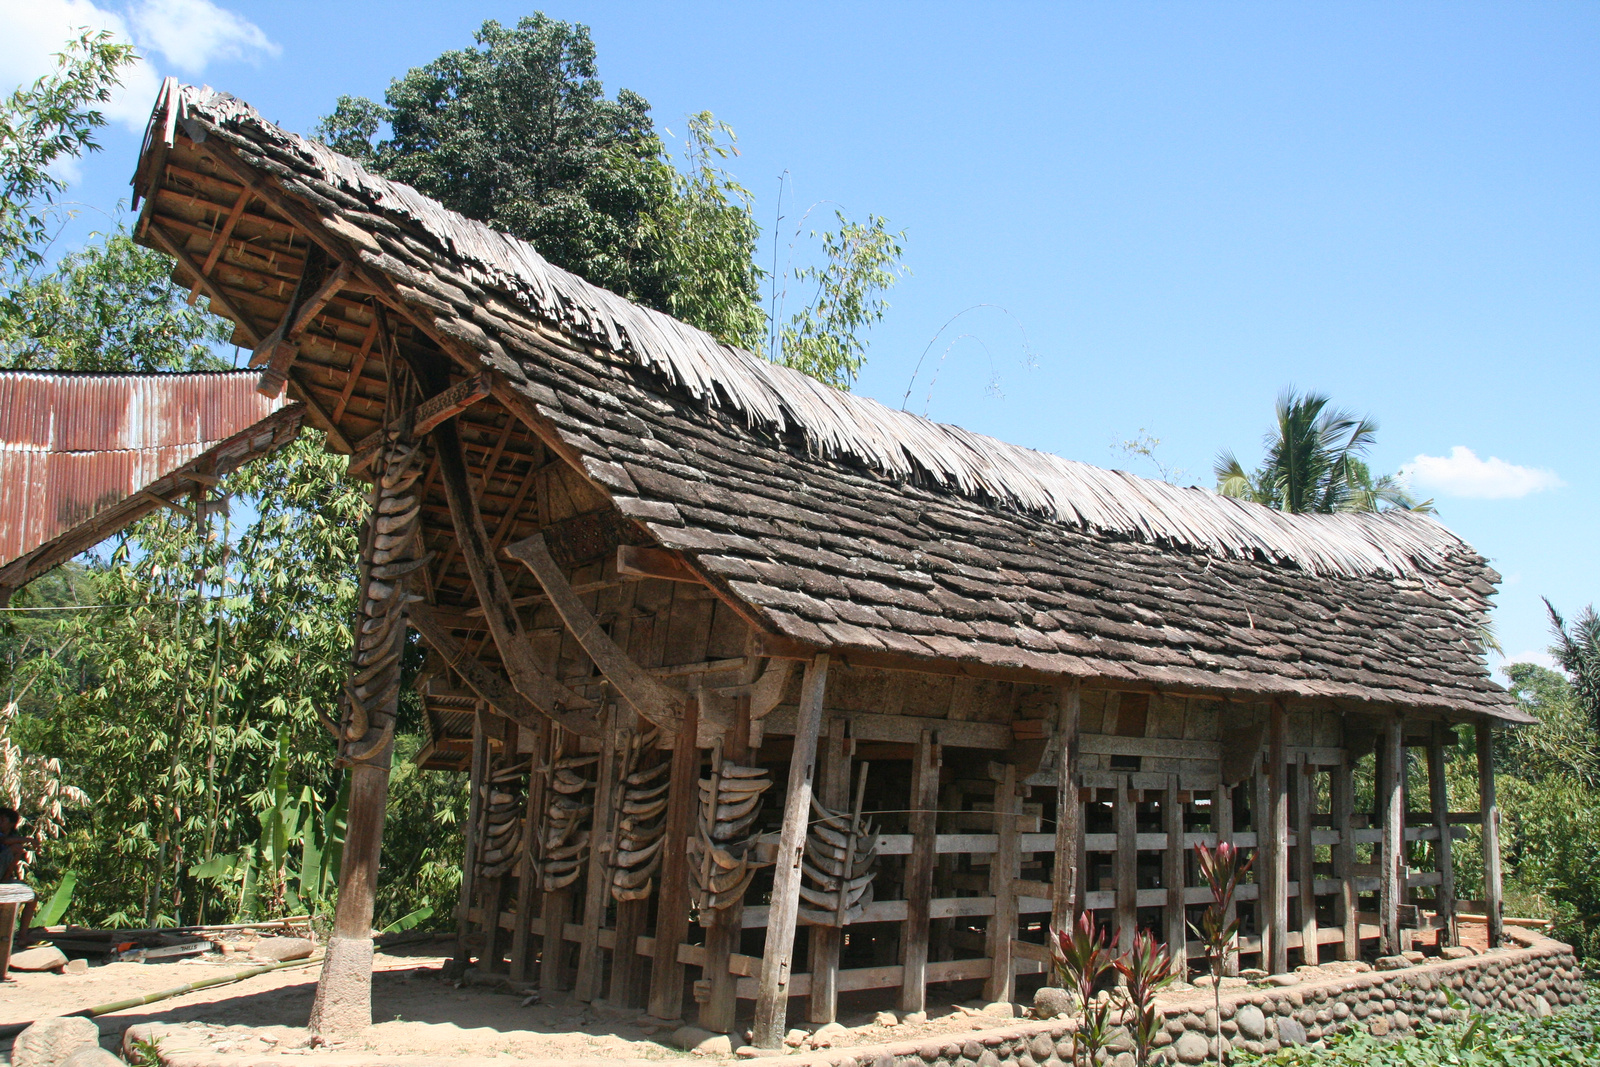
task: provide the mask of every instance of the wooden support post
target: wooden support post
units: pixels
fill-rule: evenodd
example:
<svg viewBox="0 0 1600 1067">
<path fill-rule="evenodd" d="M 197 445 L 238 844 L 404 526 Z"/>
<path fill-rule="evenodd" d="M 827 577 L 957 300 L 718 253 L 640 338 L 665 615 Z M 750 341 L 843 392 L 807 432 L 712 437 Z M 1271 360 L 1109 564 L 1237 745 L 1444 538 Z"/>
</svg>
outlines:
<svg viewBox="0 0 1600 1067">
<path fill-rule="evenodd" d="M 1320 952 L 1314 883 L 1316 850 L 1313 841 L 1314 816 L 1316 805 L 1315 770 L 1302 758 L 1296 766 L 1295 777 L 1296 872 L 1298 884 L 1299 920 L 1302 938 L 1302 964 L 1317 966 Z"/>
<path fill-rule="evenodd" d="M 1165 914 L 1165 936 L 1179 982 L 1188 980 L 1188 927 L 1184 897 L 1186 877 L 1184 804 L 1181 800 L 1178 775 L 1170 773 L 1162 801 L 1163 828 L 1167 836 L 1163 857 L 1162 880 L 1166 891 Z"/>
<path fill-rule="evenodd" d="M 541 936 L 540 990 L 552 992 L 566 990 L 570 983 L 567 944 L 564 938 L 564 928 L 571 917 L 573 893 L 569 888 L 543 892 L 541 903 Z"/>
<path fill-rule="evenodd" d="M 1220 781 L 1213 795 L 1213 829 L 1218 843 L 1234 840 L 1235 828 L 1234 795 L 1233 787 Z M 1235 976 L 1239 968 L 1237 952 L 1229 952 L 1224 963 L 1224 975 Z M 1230 897 L 1224 916 L 1226 924 L 1237 920 L 1237 902 Z"/>
<path fill-rule="evenodd" d="M 689 923 L 688 840 L 693 813 L 698 800 L 700 758 L 697 743 L 699 715 L 698 697 L 692 695 L 686 702 L 674 743 L 660 880 L 648 1010 L 655 1019 L 674 1020 L 681 1017 L 683 992 L 683 966 L 678 960 L 678 946 L 685 941 Z"/>
<path fill-rule="evenodd" d="M 1479 785 L 1479 808 L 1482 831 L 1482 848 L 1484 859 L 1484 893 L 1487 917 L 1487 929 L 1490 948 L 1501 945 L 1504 932 L 1501 863 L 1499 836 L 1499 812 L 1496 801 L 1492 751 L 1492 728 L 1486 720 L 1476 726 L 1476 745 Z"/>
<path fill-rule="evenodd" d="M 1455 744 L 1454 728 L 1446 724 L 1436 724 L 1427 751 L 1431 805 L 1434 825 L 1439 830 L 1439 839 L 1435 846 L 1436 867 L 1440 877 L 1435 898 L 1435 911 L 1443 926 L 1440 945 L 1453 945 L 1458 943 L 1451 831 L 1449 820 L 1449 800 L 1446 776 L 1446 748 Z"/>
<path fill-rule="evenodd" d="M 914 758 L 910 786 L 908 827 L 912 841 L 912 849 L 905 866 L 905 891 L 908 917 L 902 928 L 901 952 L 902 980 L 900 1007 L 903 1012 L 925 1011 L 926 1007 L 926 975 L 928 961 L 932 889 L 937 860 L 936 843 L 940 769 L 942 761 L 941 749 L 936 733 L 922 729 Z"/>
<path fill-rule="evenodd" d="M 1079 776 L 1081 684 L 1074 682 L 1058 689 L 1058 712 L 1055 738 L 1057 769 L 1056 781 L 1057 797 L 1056 835 L 1052 876 L 1052 901 L 1051 924 L 1057 931 L 1070 929 L 1080 907 L 1083 895 L 1081 857 L 1083 842 L 1083 811 L 1079 796 Z"/>
<path fill-rule="evenodd" d="M 1380 870 L 1380 920 L 1385 954 L 1396 954 L 1402 951 L 1399 922 L 1399 908 L 1403 891 L 1400 873 L 1404 852 L 1405 801 L 1403 792 L 1404 736 L 1404 721 L 1402 713 L 1394 713 L 1387 719 L 1380 740 L 1384 756 L 1380 768 L 1381 774 L 1377 787 L 1377 798 L 1382 814 L 1381 826 L 1382 832 Z"/>
<path fill-rule="evenodd" d="M 0 982 L 8 981 L 8 971 L 19 910 L 35 900 L 35 894 L 31 888 L 19 882 L 15 883 L 0 883 Z"/>
<path fill-rule="evenodd" d="M 987 930 L 987 954 L 992 962 L 992 969 L 985 988 L 985 999 L 990 1002 L 1011 1001 L 1014 995 L 1015 974 L 1012 943 L 1017 934 L 1018 906 L 1013 884 L 1020 876 L 1019 824 L 1021 809 L 1016 764 L 1006 763 L 1003 767 L 993 802 L 994 825 L 998 841 L 997 852 L 991 857 L 989 891 L 995 902 Z"/>
<path fill-rule="evenodd" d="M 1269 897 L 1263 931 L 1263 969 L 1273 974 L 1287 972 L 1288 890 L 1287 746 L 1287 712 L 1281 701 L 1275 701 L 1270 705 L 1266 777 L 1268 797 L 1265 818 L 1265 850 L 1270 877 L 1261 892 Z"/>
<path fill-rule="evenodd" d="M 1118 778 L 1114 813 L 1116 840 L 1114 868 L 1115 914 L 1117 934 L 1117 950 L 1124 953 L 1131 948 L 1137 924 L 1137 812 L 1138 794 L 1132 785 L 1130 777 L 1123 775 Z"/>
<path fill-rule="evenodd" d="M 808 956 L 811 982 L 807 1019 L 816 1025 L 835 1022 L 837 1006 L 837 982 L 843 927 L 813 926 L 809 930 Z M 841 716 L 832 718 L 821 756 L 818 793 L 820 804 L 832 811 L 843 811 L 850 802 L 852 743 L 847 735 L 847 720 Z"/>
<path fill-rule="evenodd" d="M 1347 750 L 1341 750 L 1341 763 L 1331 780 L 1332 827 L 1340 836 L 1333 848 L 1333 865 L 1335 877 L 1339 883 L 1339 897 L 1338 912 L 1341 924 L 1340 959 L 1350 961 L 1360 958 L 1358 900 L 1354 878 L 1354 845 L 1352 836 L 1353 789 L 1352 774 Z"/>
<path fill-rule="evenodd" d="M 581 936 L 573 994 L 575 1000 L 586 1004 L 599 996 L 603 962 L 599 938 L 610 899 L 610 871 L 614 828 L 619 807 L 617 763 L 619 750 L 626 751 L 630 732 L 619 729 L 620 719 L 632 717 L 612 704 L 602 716 L 603 733 L 591 825 L 590 849 L 585 880 Z"/>
<path fill-rule="evenodd" d="M 498 920 L 501 909 L 503 882 L 499 877 L 485 878 L 478 891 L 479 904 L 485 919 L 482 925 L 483 948 L 479 958 L 480 970 L 491 974 L 501 962 L 501 932 Z M 489 757 L 493 740 L 504 740 L 503 719 L 490 719 L 488 709 L 480 703 L 477 713 L 477 728 L 486 737 L 485 773 L 482 779 L 479 821 L 477 835 L 479 853 L 487 848 L 489 821 L 491 782 Z"/>
<path fill-rule="evenodd" d="M 743 928 L 743 901 L 738 901 L 726 908 L 713 911 L 706 937 L 706 963 L 701 971 L 709 986 L 709 995 L 701 1006 L 699 1016 L 701 1027 L 716 1033 L 726 1033 L 733 1030 L 736 1020 L 738 976 L 730 970 L 730 958 L 739 949 Z M 746 694 L 735 698 L 734 721 L 724 740 L 723 760 L 746 765 L 751 761 L 750 732 L 751 697 Z M 813 979 L 813 997 L 817 989 Z"/>
<path fill-rule="evenodd" d="M 547 723 L 532 730 L 531 761 L 533 769 L 530 775 L 521 833 L 523 852 L 517 868 L 517 917 L 512 946 L 509 974 L 513 981 L 525 981 L 529 973 L 530 944 L 537 878 L 535 868 L 538 851 L 537 838 L 540 833 L 540 817 L 544 809 L 544 776 L 537 771 L 549 757 L 547 749 L 550 731 Z M 519 726 L 519 733 L 530 732 L 530 726 Z"/>
<path fill-rule="evenodd" d="M 488 743 L 481 708 L 474 714 L 471 755 L 469 766 L 469 803 L 468 820 L 464 833 L 461 889 L 457 909 L 457 936 L 456 959 L 463 966 L 470 958 L 467 940 L 470 929 L 469 915 L 474 903 L 478 886 L 478 844 L 485 805 L 484 784 L 487 780 Z"/>
<path fill-rule="evenodd" d="M 780 1049 L 785 1032 L 795 929 L 798 915 L 802 860 L 810 810 L 819 731 L 823 711 L 829 656 L 820 652 L 807 664 L 803 678 L 774 875 L 766 943 L 758 984 L 752 1043 L 757 1048 Z"/>
</svg>

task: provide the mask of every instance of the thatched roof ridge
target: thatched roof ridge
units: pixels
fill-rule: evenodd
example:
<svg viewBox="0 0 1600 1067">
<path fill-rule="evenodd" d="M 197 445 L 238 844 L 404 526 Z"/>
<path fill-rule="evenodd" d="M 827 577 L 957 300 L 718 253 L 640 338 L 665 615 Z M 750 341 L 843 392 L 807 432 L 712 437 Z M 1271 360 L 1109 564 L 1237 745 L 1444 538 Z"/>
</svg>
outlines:
<svg viewBox="0 0 1600 1067">
<path fill-rule="evenodd" d="M 246 103 L 212 89 L 169 84 L 151 121 L 170 124 L 195 115 L 295 158 L 297 169 L 312 167 L 328 185 L 430 237 L 474 285 L 511 294 L 533 314 L 653 372 L 695 401 L 772 434 L 800 434 L 816 455 L 861 465 L 889 478 L 916 481 L 986 504 L 1020 510 L 1082 529 L 1234 558 L 1263 560 L 1326 575 L 1426 577 L 1451 568 L 1468 546 L 1435 519 L 1407 513 L 1296 515 L 1069 460 L 942 424 L 827 386 L 605 290 L 549 263 L 529 244 L 444 208 L 408 186 L 373 175 L 348 158 L 268 122 Z"/>
</svg>

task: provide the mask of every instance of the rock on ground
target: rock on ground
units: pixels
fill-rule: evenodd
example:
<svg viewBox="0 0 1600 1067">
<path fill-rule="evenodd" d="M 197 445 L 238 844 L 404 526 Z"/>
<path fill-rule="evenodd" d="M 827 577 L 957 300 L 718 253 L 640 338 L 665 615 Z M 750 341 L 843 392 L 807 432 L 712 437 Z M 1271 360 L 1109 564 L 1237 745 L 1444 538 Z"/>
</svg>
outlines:
<svg viewBox="0 0 1600 1067">
<path fill-rule="evenodd" d="M 698 1052 L 715 1055 L 731 1056 L 734 1050 L 731 1038 L 725 1034 L 717 1034 L 699 1027 L 685 1026 L 673 1032 L 672 1042 L 686 1051 Z"/>
<path fill-rule="evenodd" d="M 1265 1016 L 1260 1008 L 1253 1005 L 1244 1005 L 1238 1009 L 1235 1018 L 1239 1031 L 1244 1037 L 1250 1040 L 1259 1040 L 1264 1036 L 1266 1028 Z"/>
<path fill-rule="evenodd" d="M 97 1045 L 82 1047 L 69 1056 L 60 1067 L 128 1067 L 121 1059 Z"/>
<path fill-rule="evenodd" d="M 9 968 L 13 970 L 31 972 L 56 971 L 65 968 L 68 962 L 66 955 L 59 949 L 50 945 L 43 945 L 16 952 L 10 957 Z"/>
<path fill-rule="evenodd" d="M 16 1038 L 11 1055 L 12 1067 L 61 1067 L 72 1054 L 86 1047 L 98 1048 L 99 1028 L 91 1019 L 79 1017 L 61 1017 L 40 1020 L 31 1024 Z"/>
<path fill-rule="evenodd" d="M 1049 1019 L 1069 1015 L 1073 1012 L 1075 1005 L 1075 997 L 1066 990 L 1047 986 L 1038 989 L 1035 993 L 1033 1006 L 1035 1015 L 1041 1019 Z"/>
<path fill-rule="evenodd" d="M 1209 1043 L 1205 1035 L 1196 1031 L 1186 1031 L 1175 1041 L 1175 1053 L 1180 1063 L 1187 1064 L 1200 1064 L 1209 1057 Z"/>
</svg>

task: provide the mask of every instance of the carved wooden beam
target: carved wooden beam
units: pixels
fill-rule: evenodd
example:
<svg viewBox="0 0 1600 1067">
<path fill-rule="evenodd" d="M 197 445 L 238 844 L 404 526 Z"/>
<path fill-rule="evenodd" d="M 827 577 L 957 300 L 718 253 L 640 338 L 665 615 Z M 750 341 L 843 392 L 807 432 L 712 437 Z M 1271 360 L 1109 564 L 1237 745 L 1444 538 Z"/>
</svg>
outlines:
<svg viewBox="0 0 1600 1067">
<path fill-rule="evenodd" d="M 266 396 L 277 396 L 283 389 L 291 367 L 299 352 L 299 339 L 330 301 L 350 280 L 351 268 L 347 262 L 338 261 L 323 275 L 327 257 L 314 245 L 307 256 L 304 271 L 281 322 L 256 348 L 250 362 L 252 367 L 265 365 L 257 389 Z M 308 283 L 314 286 L 308 294 Z"/>
<path fill-rule="evenodd" d="M 488 395 L 490 391 L 490 374 L 483 373 L 460 381 L 418 405 L 415 411 L 412 432 L 418 436 L 425 435 L 446 421 L 460 414 Z"/>
<path fill-rule="evenodd" d="M 481 514 L 471 494 L 460 441 L 452 424 L 446 423 L 433 430 L 440 475 L 446 493 L 458 547 L 467 566 L 481 605 L 485 608 L 484 617 L 515 689 L 542 712 L 567 726 L 564 716 L 593 709 L 594 704 L 571 691 L 537 665 L 530 641 L 511 602 L 510 590 L 500 569 L 488 552 L 489 539 Z M 584 717 L 591 723 L 587 733 L 600 729 L 592 712 Z"/>
<path fill-rule="evenodd" d="M 537 729 L 542 725 L 541 710 L 517 692 L 506 678 L 467 653 L 464 646 L 449 633 L 450 628 L 427 604 L 413 603 L 406 608 L 408 622 L 475 694 L 487 701 L 500 713 L 522 725 Z M 570 731 L 588 736 L 599 736 L 598 722 L 592 715 L 576 712 L 562 712 L 552 718 Z"/>
<path fill-rule="evenodd" d="M 676 731 L 681 721 L 686 695 L 662 683 L 639 666 L 606 634 L 595 617 L 583 604 L 550 554 L 542 532 L 506 547 L 505 554 L 524 563 L 535 576 L 570 632 L 616 690 L 644 718 L 666 730 Z"/>
<path fill-rule="evenodd" d="M 693 571 L 678 553 L 660 547 L 620 545 L 617 550 L 616 568 L 619 575 L 703 584 L 701 577 Z"/>
</svg>

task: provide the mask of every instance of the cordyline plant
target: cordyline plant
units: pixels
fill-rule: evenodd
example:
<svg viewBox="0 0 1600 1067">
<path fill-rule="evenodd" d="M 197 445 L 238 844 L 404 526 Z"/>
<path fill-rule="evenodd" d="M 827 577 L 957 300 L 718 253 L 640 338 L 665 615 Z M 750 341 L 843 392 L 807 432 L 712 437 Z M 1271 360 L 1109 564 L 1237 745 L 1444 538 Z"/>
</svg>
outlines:
<svg viewBox="0 0 1600 1067">
<path fill-rule="evenodd" d="M 1254 859 L 1244 859 L 1236 845 L 1222 840 L 1213 850 L 1201 842 L 1196 845 L 1198 871 L 1211 890 L 1212 900 L 1204 912 L 1199 926 L 1190 925 L 1200 937 L 1212 971 L 1215 1008 L 1220 1025 L 1220 995 L 1221 983 L 1230 957 L 1235 949 L 1240 924 L 1237 918 L 1229 921 L 1227 917 L 1233 903 L 1237 888 Z M 1218 1032 L 1218 1063 L 1225 1063 L 1224 1045 Z"/>
<path fill-rule="evenodd" d="M 1148 930 L 1139 930 L 1129 951 L 1113 960 L 1113 964 L 1124 980 L 1131 1017 L 1126 1024 L 1136 1049 L 1136 1064 L 1148 1064 L 1150 1051 L 1164 1023 L 1164 1014 L 1156 1008 L 1156 994 L 1176 977 L 1172 958 L 1164 944 L 1159 944 Z"/>
<path fill-rule="evenodd" d="M 1076 993 L 1083 1018 L 1074 1045 L 1074 1065 L 1084 1061 L 1091 1067 L 1099 1050 L 1108 1042 L 1110 1034 L 1109 1001 L 1094 1005 L 1094 988 L 1100 977 L 1114 966 L 1114 957 L 1105 934 L 1096 929 L 1091 913 L 1083 911 L 1073 926 L 1066 930 L 1051 929 L 1050 938 L 1057 974 L 1062 987 Z"/>
</svg>

